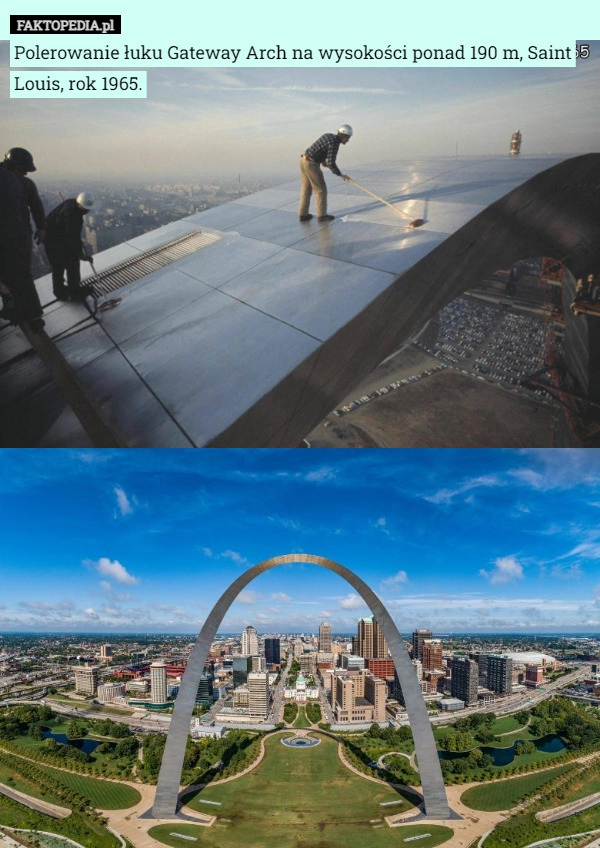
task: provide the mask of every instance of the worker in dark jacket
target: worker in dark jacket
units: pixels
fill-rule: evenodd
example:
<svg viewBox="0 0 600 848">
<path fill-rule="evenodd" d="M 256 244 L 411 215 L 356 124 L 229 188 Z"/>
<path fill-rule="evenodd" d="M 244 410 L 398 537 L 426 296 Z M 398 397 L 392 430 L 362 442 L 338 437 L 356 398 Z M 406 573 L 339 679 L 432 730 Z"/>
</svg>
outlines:
<svg viewBox="0 0 600 848">
<path fill-rule="evenodd" d="M 26 174 L 37 170 L 30 152 L 22 148 L 11 148 L 6 154 L 2 166 L 17 176 L 21 182 L 24 191 L 23 210 L 23 219 L 31 235 L 32 231 L 30 220 L 30 213 L 35 224 L 36 230 L 33 234 L 37 245 L 44 241 L 46 225 L 46 219 L 44 209 L 36 185 Z"/>
<path fill-rule="evenodd" d="M 336 175 L 347 181 L 351 178 L 341 172 L 335 163 L 340 144 L 345 145 L 350 139 L 353 134 L 353 128 L 347 124 L 340 127 L 336 134 L 326 133 L 314 142 L 301 156 L 300 162 L 301 178 L 301 193 L 299 211 L 299 220 L 303 222 L 311 220 L 313 215 L 309 213 L 309 206 L 312 193 L 315 192 L 317 220 L 323 222 L 333 220 L 334 216 L 327 214 L 327 188 L 320 165 L 327 167 Z"/>
<path fill-rule="evenodd" d="M 15 323 L 26 319 L 34 332 L 42 332 L 44 325 L 41 306 L 31 272 L 30 257 L 31 239 L 28 219 L 24 220 L 23 211 L 25 202 L 22 182 L 9 168 L 0 168 L 0 291 L 4 304 L 0 314 L 0 318 Z"/>
<path fill-rule="evenodd" d="M 83 248 L 81 237 L 84 218 L 95 202 L 89 192 L 81 192 L 76 199 L 67 199 L 49 213 L 47 220 L 47 230 L 44 244 L 47 256 L 52 268 L 52 281 L 54 294 L 56 299 L 82 301 L 88 292 L 85 287 L 81 287 L 80 260 L 92 261 Z M 67 286 L 64 278 L 66 270 Z"/>
</svg>

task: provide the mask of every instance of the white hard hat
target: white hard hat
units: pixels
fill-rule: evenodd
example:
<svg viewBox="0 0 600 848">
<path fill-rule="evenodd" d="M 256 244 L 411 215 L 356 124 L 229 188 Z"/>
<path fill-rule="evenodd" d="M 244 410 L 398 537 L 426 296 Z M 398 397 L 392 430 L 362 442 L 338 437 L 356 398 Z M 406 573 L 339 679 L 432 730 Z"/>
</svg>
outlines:
<svg viewBox="0 0 600 848">
<path fill-rule="evenodd" d="M 81 207 L 87 210 L 91 209 L 94 205 L 94 199 L 90 192 L 82 192 L 77 196 L 76 201 Z"/>
<path fill-rule="evenodd" d="M 347 124 L 343 124 L 337 131 L 339 135 L 344 135 L 350 137 L 353 135 L 353 130 L 351 126 Z"/>
</svg>

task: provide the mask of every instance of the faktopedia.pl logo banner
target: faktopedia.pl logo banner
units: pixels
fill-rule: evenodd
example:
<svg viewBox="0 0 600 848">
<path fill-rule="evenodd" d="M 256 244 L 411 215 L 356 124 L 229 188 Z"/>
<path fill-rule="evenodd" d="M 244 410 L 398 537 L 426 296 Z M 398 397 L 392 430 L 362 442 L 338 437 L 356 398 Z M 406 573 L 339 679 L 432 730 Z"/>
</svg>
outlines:
<svg viewBox="0 0 600 848">
<path fill-rule="evenodd" d="M 107 35 L 112 34 L 121 34 L 121 15 L 80 16 L 66 15 L 45 16 L 39 15 L 10 15 L 10 34 L 39 34 L 59 35 L 72 34 L 76 35 L 93 34 Z"/>
</svg>

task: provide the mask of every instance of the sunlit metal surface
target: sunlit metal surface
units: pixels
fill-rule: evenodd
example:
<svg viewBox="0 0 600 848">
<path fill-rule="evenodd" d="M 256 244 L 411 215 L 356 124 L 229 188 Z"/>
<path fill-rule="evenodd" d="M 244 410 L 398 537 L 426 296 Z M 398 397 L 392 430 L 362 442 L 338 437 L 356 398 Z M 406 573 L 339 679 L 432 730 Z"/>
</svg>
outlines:
<svg viewBox="0 0 600 848">
<path fill-rule="evenodd" d="M 47 329 L 87 389 L 128 443 L 137 446 L 263 446 L 294 445 L 344 396 L 355 382 L 394 349 L 394 345 L 461 291 L 460 271 L 475 241 L 489 238 L 485 228 L 472 237 L 457 232 L 495 201 L 563 159 L 508 157 L 430 159 L 409 163 L 385 162 L 352 171 L 352 177 L 413 217 L 426 219 L 423 228 L 408 230 L 409 221 L 353 186 L 329 175 L 329 208 L 336 220 L 327 224 L 298 222 L 299 179 L 191 216 L 94 256 L 94 265 L 100 272 L 197 230 L 212 240 L 194 252 L 119 288 L 120 306 L 99 316 L 100 323 L 79 327 L 86 317 L 80 305 L 53 303 L 45 312 Z M 429 288 L 427 263 L 434 263 L 453 233 L 460 240 L 443 261 L 453 284 L 444 291 L 438 283 Z M 50 276 L 37 281 L 43 303 L 52 301 Z M 538 244 L 537 229 L 519 224 L 516 232 L 528 230 L 521 242 Z M 509 207 L 494 232 L 510 228 L 513 211 Z M 0 358 L 5 360 L 4 341 L 0 335 Z"/>
</svg>

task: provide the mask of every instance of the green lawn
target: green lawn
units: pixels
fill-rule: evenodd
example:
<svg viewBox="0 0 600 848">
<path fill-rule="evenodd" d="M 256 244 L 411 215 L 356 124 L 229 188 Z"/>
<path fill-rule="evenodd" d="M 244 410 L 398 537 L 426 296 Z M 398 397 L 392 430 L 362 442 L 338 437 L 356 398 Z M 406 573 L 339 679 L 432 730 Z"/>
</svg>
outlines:
<svg viewBox="0 0 600 848">
<path fill-rule="evenodd" d="M 38 799 L 44 799 L 51 803 L 56 803 L 60 805 L 59 800 L 53 796 L 37 783 L 17 771 L 13 765 L 14 760 L 7 755 L 2 754 L 0 757 L 0 782 L 5 784 L 10 788 L 24 793 Z M 66 806 L 63 802 L 62 806 Z"/>
<path fill-rule="evenodd" d="M 484 784 L 467 790 L 461 797 L 462 802 L 471 809 L 485 811 L 496 811 L 509 809 L 520 803 L 526 795 L 542 786 L 569 769 L 570 765 L 565 765 L 547 771 L 534 773 L 521 777 Z"/>
<path fill-rule="evenodd" d="M 227 823 L 218 823 L 209 828 L 183 823 L 156 826 L 149 831 L 149 835 L 160 842 L 174 848 L 195 845 L 193 841 L 181 837 L 195 837 L 197 844 L 204 846 L 218 843 L 208 842 L 209 837 L 215 830 L 221 836 L 226 834 Z M 373 835 L 369 837 L 369 845 L 395 845 L 402 844 L 402 839 L 423 834 L 431 834 L 427 837 L 419 839 L 416 843 L 421 848 L 433 848 L 447 841 L 452 835 L 452 831 L 446 827 L 420 825 L 407 827 L 393 831 L 386 827 L 373 829 Z M 360 842 L 345 843 L 339 842 L 307 841 L 304 830 L 298 830 L 294 837 L 295 841 L 283 843 L 273 843 L 265 841 L 257 842 L 257 832 L 253 833 L 254 841 L 250 844 L 262 848 L 279 844 L 292 845 L 296 848 L 325 848 L 325 846 L 340 846 L 340 848 L 359 846 Z M 381 830 L 385 830 L 391 841 L 382 843 L 372 837 Z M 223 841 L 223 845 L 229 844 Z"/>
<path fill-rule="evenodd" d="M 299 708 L 297 717 L 292 726 L 299 728 L 307 728 L 311 726 L 311 722 L 306 718 L 305 706 L 298 707 Z"/>
<path fill-rule="evenodd" d="M 516 740 L 532 740 L 539 738 L 530 732 L 529 727 L 521 727 L 521 728 L 507 735 L 503 735 L 488 743 L 485 744 L 490 747 L 510 747 Z"/>
<path fill-rule="evenodd" d="M 491 729 L 495 735 L 506 733 L 511 733 L 519 730 L 523 727 L 520 722 L 516 720 L 513 716 L 506 716 L 501 718 L 496 719 Z"/>
<path fill-rule="evenodd" d="M 135 805 L 141 800 L 141 795 L 136 788 L 118 782 L 101 780 L 57 769 L 38 763 L 33 763 L 2 752 L 2 774 L 6 774 L 8 768 L 14 777 L 14 783 L 10 785 L 35 797 L 44 797 L 48 800 L 54 800 L 51 787 L 61 784 L 88 799 L 95 808 L 102 809 L 126 809 Z M 44 778 L 29 779 L 27 775 L 32 767 Z M 67 806 L 64 801 L 57 800 L 56 803 Z"/>
<path fill-rule="evenodd" d="M 335 741 L 321 735 L 320 745 L 309 749 L 290 749 L 281 744 L 282 734 L 275 734 L 265 740 L 265 756 L 260 765 L 249 774 L 228 783 L 210 785 L 196 794 L 189 803 L 196 810 L 218 817 L 218 823 L 210 828 L 197 827 L 203 848 L 237 848 L 241 845 L 250 845 L 255 848 L 390 848 L 401 843 L 403 829 L 389 829 L 384 822 L 384 816 L 412 809 L 410 802 L 392 788 L 359 777 L 340 764 Z M 420 846 L 433 846 L 441 844 L 453 835 L 447 828 L 427 828 L 419 831 L 435 834 L 430 838 L 417 841 Z M 178 827 L 169 827 L 168 832 L 184 832 Z M 172 845 L 182 845 L 186 840 L 165 843 Z M 380 806 L 388 801 L 400 801 L 390 806 Z M 151 834 L 158 839 L 156 827 Z M 219 804 L 207 804 L 202 801 L 213 801 Z"/>
<path fill-rule="evenodd" d="M 92 805 L 99 809 L 113 810 L 124 809 L 134 806 L 141 800 L 141 796 L 137 789 L 128 785 L 112 781 L 107 781 L 83 776 L 69 772 L 52 770 L 54 778 L 68 787 L 89 799 Z"/>
</svg>

